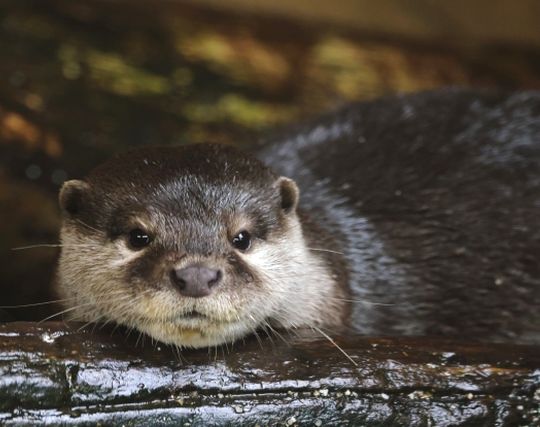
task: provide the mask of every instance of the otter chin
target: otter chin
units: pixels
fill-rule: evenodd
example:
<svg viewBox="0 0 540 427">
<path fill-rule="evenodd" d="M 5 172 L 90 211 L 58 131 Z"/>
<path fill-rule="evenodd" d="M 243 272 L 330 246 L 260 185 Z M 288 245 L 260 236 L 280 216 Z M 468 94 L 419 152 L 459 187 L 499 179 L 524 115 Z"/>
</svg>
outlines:
<svg viewBox="0 0 540 427">
<path fill-rule="evenodd" d="M 292 179 L 277 175 L 256 159 L 228 146 L 207 144 L 172 147 L 151 147 L 124 153 L 97 167 L 83 180 L 70 180 L 63 185 L 59 197 L 63 220 L 60 236 L 62 248 L 57 271 L 56 289 L 65 303 L 70 319 L 91 322 L 114 322 L 141 331 L 160 341 L 182 347 L 212 346 L 236 340 L 259 329 L 321 327 L 338 330 L 345 322 L 347 289 L 338 286 L 329 261 L 310 250 L 297 210 L 300 190 Z"/>
</svg>

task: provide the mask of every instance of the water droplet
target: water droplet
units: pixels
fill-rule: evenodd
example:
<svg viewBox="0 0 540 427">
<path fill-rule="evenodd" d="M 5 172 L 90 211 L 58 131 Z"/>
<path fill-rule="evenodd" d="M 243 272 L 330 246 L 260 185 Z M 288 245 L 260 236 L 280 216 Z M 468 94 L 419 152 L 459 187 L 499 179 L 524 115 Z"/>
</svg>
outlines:
<svg viewBox="0 0 540 427">
<path fill-rule="evenodd" d="M 28 178 L 32 180 L 38 179 L 42 174 L 42 170 L 41 167 L 35 164 L 31 164 L 26 168 L 25 173 L 27 177 Z"/>
<path fill-rule="evenodd" d="M 52 172 L 51 176 L 51 180 L 54 184 L 59 185 L 60 185 L 65 181 L 67 180 L 67 174 L 64 170 L 60 169 L 56 169 Z"/>
</svg>

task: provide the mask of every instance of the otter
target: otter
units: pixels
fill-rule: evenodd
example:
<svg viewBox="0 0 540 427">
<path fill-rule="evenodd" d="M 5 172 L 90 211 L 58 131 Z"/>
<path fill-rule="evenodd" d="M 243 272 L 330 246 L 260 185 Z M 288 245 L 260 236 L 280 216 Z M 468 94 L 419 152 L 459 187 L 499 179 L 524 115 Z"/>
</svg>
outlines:
<svg viewBox="0 0 540 427">
<path fill-rule="evenodd" d="M 65 182 L 59 196 L 63 217 L 56 288 L 72 318 L 89 322 L 112 322 L 134 328 L 162 342 L 184 347 L 203 347 L 231 342 L 259 330 L 314 328 L 324 334 L 351 332 L 370 335 L 432 335 L 493 342 L 540 343 L 540 92 L 502 93 L 456 89 L 395 96 L 351 105 L 326 116 L 266 138 L 248 154 L 230 146 L 212 144 L 146 147 L 120 154 L 91 171 L 85 179 Z"/>
<path fill-rule="evenodd" d="M 162 342 L 194 347 L 210 346 L 232 341 L 263 326 L 292 328 L 309 324 L 339 327 L 343 322 L 345 291 L 335 286 L 331 268 L 325 260 L 310 251 L 297 213 L 298 189 L 291 179 L 279 177 L 257 160 L 231 147 L 207 144 L 172 147 L 149 147 L 121 154 L 93 170 L 84 181 L 66 181 L 60 193 L 60 203 L 65 214 L 61 233 L 62 248 L 58 271 L 58 291 L 73 309 L 73 318 L 89 321 L 110 320 L 133 327 Z"/>
</svg>

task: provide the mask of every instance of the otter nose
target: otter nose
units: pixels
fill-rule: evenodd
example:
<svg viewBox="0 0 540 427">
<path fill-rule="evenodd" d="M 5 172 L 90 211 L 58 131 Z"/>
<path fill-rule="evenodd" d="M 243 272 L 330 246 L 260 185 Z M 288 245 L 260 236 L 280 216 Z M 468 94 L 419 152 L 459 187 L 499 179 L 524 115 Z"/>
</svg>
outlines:
<svg viewBox="0 0 540 427">
<path fill-rule="evenodd" d="M 207 296 L 212 292 L 212 288 L 220 282 L 222 275 L 220 270 L 213 269 L 202 266 L 190 266 L 180 269 L 173 269 L 171 272 L 171 278 L 173 283 L 182 295 L 197 298 Z"/>
</svg>

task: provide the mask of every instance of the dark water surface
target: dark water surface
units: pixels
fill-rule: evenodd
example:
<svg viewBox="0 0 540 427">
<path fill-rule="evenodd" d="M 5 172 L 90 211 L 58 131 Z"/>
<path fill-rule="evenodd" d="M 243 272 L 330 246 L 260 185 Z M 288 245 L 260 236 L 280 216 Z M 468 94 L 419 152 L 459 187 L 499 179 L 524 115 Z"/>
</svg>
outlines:
<svg viewBox="0 0 540 427">
<path fill-rule="evenodd" d="M 4 1 L 0 5 L 0 218 L 2 226 L 0 237 L 0 305 L 28 303 L 48 299 L 48 287 L 57 254 L 57 248 L 12 250 L 21 246 L 57 242 L 58 212 L 55 195 L 64 179 L 81 177 L 95 164 L 117 150 L 149 144 L 177 144 L 209 141 L 247 145 L 268 129 L 308 117 L 351 100 L 365 99 L 399 91 L 412 91 L 449 85 L 475 85 L 511 88 L 540 88 L 540 50 L 490 46 L 470 50 L 456 49 L 427 40 L 415 43 L 348 32 L 332 26 L 310 25 L 278 18 L 218 12 L 174 2 L 52 1 Z M 9 310 L 10 317 L 40 319 L 48 309 Z"/>
</svg>

